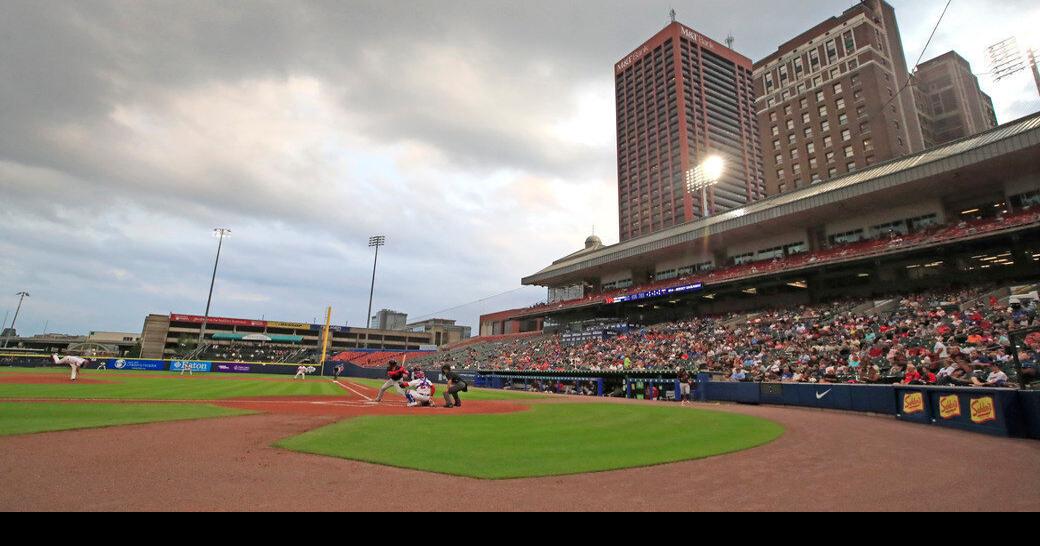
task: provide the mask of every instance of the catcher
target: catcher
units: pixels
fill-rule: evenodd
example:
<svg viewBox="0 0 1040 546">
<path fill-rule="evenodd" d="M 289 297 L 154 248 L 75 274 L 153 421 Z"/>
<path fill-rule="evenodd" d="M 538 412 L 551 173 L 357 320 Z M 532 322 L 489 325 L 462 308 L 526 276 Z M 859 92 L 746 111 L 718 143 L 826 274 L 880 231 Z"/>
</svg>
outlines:
<svg viewBox="0 0 1040 546">
<path fill-rule="evenodd" d="M 421 368 L 417 367 L 412 370 L 412 380 L 405 384 L 406 388 L 406 396 L 409 400 L 408 407 L 430 407 L 434 406 L 433 397 L 435 390 L 433 383 L 428 380 L 424 372 Z"/>
</svg>

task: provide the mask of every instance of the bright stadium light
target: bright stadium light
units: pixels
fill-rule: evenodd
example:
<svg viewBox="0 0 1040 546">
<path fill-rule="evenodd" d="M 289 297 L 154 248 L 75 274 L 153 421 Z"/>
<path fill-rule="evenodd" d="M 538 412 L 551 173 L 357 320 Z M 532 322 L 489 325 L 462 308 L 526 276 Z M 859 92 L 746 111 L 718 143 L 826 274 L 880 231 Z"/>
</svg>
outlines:
<svg viewBox="0 0 1040 546">
<path fill-rule="evenodd" d="M 703 165 L 704 167 L 705 175 L 712 184 L 716 184 L 722 176 L 725 165 L 725 161 L 721 156 L 713 155 L 706 159 Z"/>
<path fill-rule="evenodd" d="M 214 238 L 218 238 L 218 247 L 210 285 L 204 318 L 200 330 L 198 342 L 198 346 L 201 347 L 203 343 L 210 311 L 216 275 L 222 248 L 222 243 L 224 239 L 231 236 L 231 230 L 228 228 L 215 228 L 212 233 Z"/>
<path fill-rule="evenodd" d="M 376 274 L 376 269 L 378 261 L 378 257 L 379 247 L 386 245 L 386 237 L 381 235 L 370 237 L 368 247 L 375 247 L 375 254 L 370 292 L 370 297 L 368 309 L 368 313 L 365 320 L 366 327 L 371 327 L 371 314 Z"/>
<path fill-rule="evenodd" d="M 710 212 L 708 209 L 707 191 L 708 187 L 718 184 L 725 170 L 725 161 L 720 155 L 711 155 L 703 162 L 695 168 L 691 169 L 686 172 L 686 181 L 687 191 L 690 193 L 700 192 L 702 200 L 702 217 L 706 218 L 710 216 Z"/>
</svg>

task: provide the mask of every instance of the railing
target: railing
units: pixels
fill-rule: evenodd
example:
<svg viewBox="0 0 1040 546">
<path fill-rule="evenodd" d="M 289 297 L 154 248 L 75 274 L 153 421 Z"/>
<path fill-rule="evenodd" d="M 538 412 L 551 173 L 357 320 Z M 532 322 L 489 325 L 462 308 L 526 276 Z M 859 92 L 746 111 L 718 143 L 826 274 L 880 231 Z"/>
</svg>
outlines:
<svg viewBox="0 0 1040 546">
<path fill-rule="evenodd" d="M 812 254 L 803 254 L 770 261 L 756 262 L 715 270 L 707 274 L 683 277 L 627 289 L 592 295 L 579 299 L 526 309 L 517 316 L 527 316 L 534 312 L 545 312 L 606 303 L 609 299 L 644 292 L 675 287 L 698 282 L 709 285 L 783 272 L 808 267 L 884 255 L 897 251 L 977 237 L 1005 230 L 1018 228 L 1040 222 L 1040 213 L 1028 211 L 1004 218 L 965 222 L 933 228 L 914 234 L 858 242 L 828 249 Z"/>
</svg>

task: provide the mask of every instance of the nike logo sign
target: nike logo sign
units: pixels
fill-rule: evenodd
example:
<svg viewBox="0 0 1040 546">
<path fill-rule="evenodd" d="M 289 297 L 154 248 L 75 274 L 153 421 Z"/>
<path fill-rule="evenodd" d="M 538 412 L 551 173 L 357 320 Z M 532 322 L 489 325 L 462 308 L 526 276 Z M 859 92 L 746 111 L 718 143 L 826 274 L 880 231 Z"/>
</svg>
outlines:
<svg viewBox="0 0 1040 546">
<path fill-rule="evenodd" d="M 827 396 L 833 390 L 827 390 L 821 394 L 816 392 L 816 396 L 817 400 L 821 400 Z"/>
</svg>

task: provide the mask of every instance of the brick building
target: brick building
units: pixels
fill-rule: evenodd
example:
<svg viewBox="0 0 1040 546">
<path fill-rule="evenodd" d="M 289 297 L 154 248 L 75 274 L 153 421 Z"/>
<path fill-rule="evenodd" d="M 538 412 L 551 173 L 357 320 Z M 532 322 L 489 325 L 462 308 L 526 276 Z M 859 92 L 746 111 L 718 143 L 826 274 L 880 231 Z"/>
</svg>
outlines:
<svg viewBox="0 0 1040 546">
<path fill-rule="evenodd" d="M 754 71 L 759 132 L 762 143 L 766 192 L 771 195 L 793 191 L 862 169 L 873 164 L 924 150 L 924 141 L 912 90 L 906 88 L 909 76 L 894 9 L 882 0 L 866 0 L 781 45 L 776 52 L 755 64 Z"/>
<path fill-rule="evenodd" d="M 741 207 L 764 197 L 765 189 L 761 180 L 761 152 L 758 142 L 752 83 L 752 63 L 749 59 L 677 22 L 673 22 L 615 65 L 618 159 L 620 240 L 624 241 L 648 235 L 710 215 Z M 702 200 L 687 193 L 685 174 L 711 156 L 720 156 L 726 163 L 719 183 L 707 191 L 708 211 L 702 210 Z"/>
</svg>

